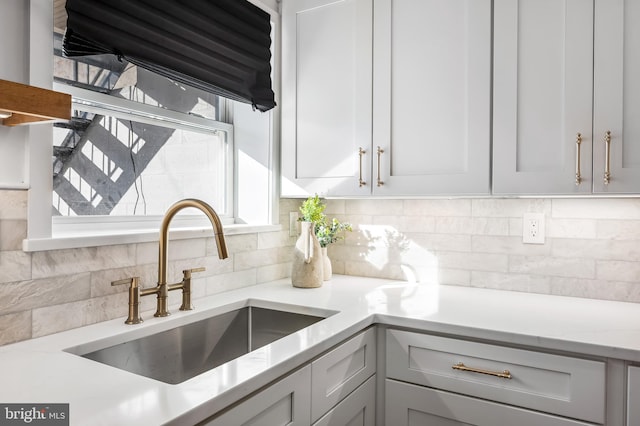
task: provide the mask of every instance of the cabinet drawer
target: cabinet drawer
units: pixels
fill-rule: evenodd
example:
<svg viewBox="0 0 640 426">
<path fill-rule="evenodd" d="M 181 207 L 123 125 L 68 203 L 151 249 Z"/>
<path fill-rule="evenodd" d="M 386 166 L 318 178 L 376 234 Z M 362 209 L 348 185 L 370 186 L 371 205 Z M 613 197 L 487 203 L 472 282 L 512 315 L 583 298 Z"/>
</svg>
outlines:
<svg viewBox="0 0 640 426">
<path fill-rule="evenodd" d="M 385 424 L 397 426 L 468 426 L 472 425 L 479 426 L 513 425 L 524 426 L 591 426 L 591 424 L 550 415 L 488 401 L 400 382 L 386 379 L 386 393 L 387 397 L 385 415 Z"/>
<path fill-rule="evenodd" d="M 605 363 L 601 362 L 524 350 L 395 330 L 387 330 L 386 368 L 388 377 L 400 380 L 459 393 L 598 423 L 604 423 L 605 397 Z M 499 373 L 508 370 L 511 378 L 454 369 L 459 362 L 470 368 Z"/>
<path fill-rule="evenodd" d="M 312 403 L 311 412 L 313 421 L 318 419 L 375 373 L 376 365 L 375 328 L 370 329 L 359 334 L 332 350 L 315 361 L 311 365 L 312 385 L 311 389 Z"/>
<path fill-rule="evenodd" d="M 363 384 L 317 421 L 313 426 L 354 426 L 358 425 L 365 426 L 375 426 L 375 398 L 376 384 L 374 375 Z"/>
</svg>

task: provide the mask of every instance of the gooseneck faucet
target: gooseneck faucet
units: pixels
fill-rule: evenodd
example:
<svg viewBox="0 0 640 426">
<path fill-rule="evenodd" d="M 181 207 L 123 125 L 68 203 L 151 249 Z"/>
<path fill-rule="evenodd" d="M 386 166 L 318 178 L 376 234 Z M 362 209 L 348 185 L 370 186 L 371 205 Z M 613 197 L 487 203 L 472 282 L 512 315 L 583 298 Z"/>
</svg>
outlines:
<svg viewBox="0 0 640 426">
<path fill-rule="evenodd" d="M 174 216 L 180 211 L 185 208 L 192 207 L 199 209 L 207 216 L 213 227 L 219 258 L 224 259 L 228 257 L 226 245 L 224 237 L 222 224 L 217 214 L 212 207 L 203 201 L 196 199 L 184 199 L 173 204 L 166 212 L 161 224 L 159 241 L 158 286 L 154 288 L 140 289 L 140 296 L 152 294 L 157 294 L 157 309 L 154 316 L 159 317 L 167 316 L 170 314 L 167 308 L 167 301 L 169 290 L 183 289 L 183 303 L 180 309 L 185 310 L 191 309 L 190 304 L 190 288 L 191 272 L 197 272 L 203 270 L 202 268 L 184 271 L 185 277 L 181 283 L 171 285 L 167 285 L 168 254 L 168 236 L 169 226 Z"/>
<path fill-rule="evenodd" d="M 156 287 L 141 289 L 139 283 L 139 277 L 123 279 L 112 282 L 112 286 L 129 284 L 129 314 L 124 324 L 138 324 L 143 321 L 139 313 L 140 297 L 155 294 L 157 295 L 157 307 L 154 317 L 164 317 L 170 315 L 167 307 L 168 291 L 182 289 L 182 304 L 179 310 L 191 310 L 191 285 L 192 273 L 204 271 L 205 267 L 183 270 L 183 278 L 181 282 L 169 285 L 167 281 L 168 257 L 168 232 L 170 223 L 174 216 L 181 210 L 188 207 L 193 207 L 199 209 L 207 216 L 213 227 L 219 258 L 224 259 L 228 257 L 222 224 L 217 214 L 212 207 L 203 201 L 196 199 L 184 199 L 173 204 L 166 212 L 161 224 L 159 244 L 158 282 Z"/>
</svg>

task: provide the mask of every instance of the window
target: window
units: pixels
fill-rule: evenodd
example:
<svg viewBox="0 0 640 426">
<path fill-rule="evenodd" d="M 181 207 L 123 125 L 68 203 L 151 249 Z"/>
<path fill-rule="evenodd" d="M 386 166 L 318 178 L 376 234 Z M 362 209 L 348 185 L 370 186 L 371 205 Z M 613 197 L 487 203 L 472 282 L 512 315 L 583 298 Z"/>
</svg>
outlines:
<svg viewBox="0 0 640 426">
<path fill-rule="evenodd" d="M 96 55 L 71 59 L 62 55 L 61 46 L 65 23 L 64 2 L 54 2 L 54 81 L 59 85 L 71 86 L 61 90 L 73 93 L 74 113 L 70 123 L 57 123 L 54 129 L 53 154 L 53 216 L 102 216 L 162 215 L 173 202 L 183 198 L 200 198 L 211 204 L 221 216 L 232 217 L 232 182 L 230 178 L 232 137 L 230 127 L 221 120 L 227 117 L 226 110 L 232 102 L 218 96 L 170 80 L 110 55 Z"/>
<path fill-rule="evenodd" d="M 113 58 L 94 56 L 84 61 L 71 61 L 60 56 L 60 39 L 66 20 L 62 16 L 65 0 L 29 0 L 31 11 L 29 54 L 31 83 L 45 87 L 53 80 L 53 89 L 72 94 L 75 119 L 67 126 L 30 126 L 25 146 L 28 166 L 28 235 L 23 246 L 25 251 L 32 251 L 149 241 L 155 241 L 161 217 L 169 204 L 186 197 L 202 198 L 214 207 L 221 216 L 226 232 L 239 233 L 278 230 L 278 197 L 277 148 L 274 136 L 277 132 L 278 108 L 264 113 L 252 111 L 251 105 L 230 101 L 166 79 Z M 205 216 L 194 209 L 184 209 L 172 222 L 173 238 L 201 237 L 210 227 Z M 267 9 L 272 17 L 273 40 L 279 37 L 278 14 L 273 1 L 248 0 Z M 52 190 L 55 174 L 57 190 L 66 185 L 76 198 Z M 277 75 L 277 53 L 273 53 L 272 71 Z M 71 166 L 74 160 L 85 164 L 77 170 Z M 152 158 L 146 158 L 145 150 L 157 151 Z M 106 186 L 119 188 L 109 195 Z M 207 152 L 194 148 L 206 146 Z M 50 151 L 54 139 L 54 157 Z"/>
</svg>

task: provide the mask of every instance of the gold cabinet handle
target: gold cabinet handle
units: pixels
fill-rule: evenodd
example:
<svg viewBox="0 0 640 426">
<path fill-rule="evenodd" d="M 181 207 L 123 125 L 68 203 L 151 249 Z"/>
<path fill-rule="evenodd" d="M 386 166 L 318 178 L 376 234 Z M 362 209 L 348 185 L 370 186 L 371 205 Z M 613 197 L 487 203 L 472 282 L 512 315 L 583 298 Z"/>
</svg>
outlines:
<svg viewBox="0 0 640 426">
<path fill-rule="evenodd" d="M 459 362 L 451 367 L 456 370 L 471 372 L 483 374 L 507 379 L 511 379 L 512 377 L 511 373 L 507 370 L 503 370 L 502 372 L 493 371 L 480 369 L 465 366 L 463 362 Z"/>
<path fill-rule="evenodd" d="M 605 163 L 604 182 L 605 186 L 609 184 L 611 175 L 610 172 L 610 155 L 611 135 L 611 131 L 606 131 L 604 140 L 605 144 Z"/>
<path fill-rule="evenodd" d="M 381 163 L 381 156 L 384 152 L 384 151 L 379 145 L 377 148 L 377 186 L 379 187 L 384 185 L 384 183 L 381 179 L 380 177 L 381 175 L 380 171 Z"/>
<path fill-rule="evenodd" d="M 359 187 L 366 185 L 366 183 L 362 178 L 362 161 L 363 155 L 367 152 L 361 147 L 360 146 L 358 150 L 359 162 Z"/>
<path fill-rule="evenodd" d="M 576 185 L 580 185 L 582 181 L 581 174 L 581 148 L 582 138 L 581 133 L 577 133 L 576 138 L 576 164 L 575 179 L 575 183 Z"/>
</svg>

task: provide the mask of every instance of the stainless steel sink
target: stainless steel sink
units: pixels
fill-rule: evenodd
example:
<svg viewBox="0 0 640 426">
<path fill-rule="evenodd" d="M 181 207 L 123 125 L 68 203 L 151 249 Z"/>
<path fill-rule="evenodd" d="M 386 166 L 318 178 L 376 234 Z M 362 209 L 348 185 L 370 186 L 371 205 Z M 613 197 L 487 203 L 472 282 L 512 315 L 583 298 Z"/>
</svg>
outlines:
<svg viewBox="0 0 640 426">
<path fill-rule="evenodd" d="M 324 317 L 252 306 L 247 306 L 192 323 L 87 353 L 75 353 L 86 358 L 137 374 L 171 384 L 177 384 L 189 379 L 324 319 Z"/>
</svg>

